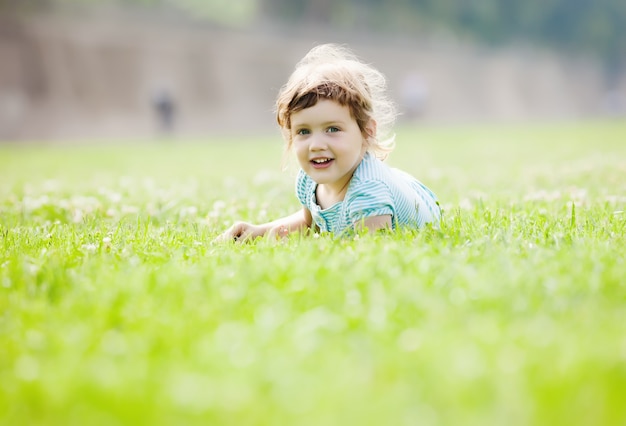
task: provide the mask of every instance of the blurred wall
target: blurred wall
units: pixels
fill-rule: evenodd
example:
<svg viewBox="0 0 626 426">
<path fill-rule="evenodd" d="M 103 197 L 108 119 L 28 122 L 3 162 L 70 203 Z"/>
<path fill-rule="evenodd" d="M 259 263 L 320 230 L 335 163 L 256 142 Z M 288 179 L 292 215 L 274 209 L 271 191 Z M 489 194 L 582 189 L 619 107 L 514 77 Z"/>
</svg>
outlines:
<svg viewBox="0 0 626 426">
<path fill-rule="evenodd" d="M 372 35 L 334 34 L 312 28 L 292 35 L 269 27 L 258 31 L 221 29 L 186 21 L 147 19 L 115 14 L 82 17 L 36 16 L 21 18 L 0 17 L 0 140 L 89 138 L 147 138 L 167 134 L 188 137 L 237 133 L 272 132 L 275 128 L 273 110 L 274 97 L 299 59 L 317 42 L 347 42 L 360 57 L 376 66 L 387 75 L 393 95 L 408 118 L 426 122 L 446 122 L 572 119 L 598 116 L 606 113 L 607 98 L 601 68 L 592 61 L 582 58 L 574 59 L 520 47 L 496 52 L 453 40 L 442 41 L 381 38 Z M 155 102 L 162 96 L 168 97 L 173 108 L 171 127 L 160 121 Z"/>
</svg>

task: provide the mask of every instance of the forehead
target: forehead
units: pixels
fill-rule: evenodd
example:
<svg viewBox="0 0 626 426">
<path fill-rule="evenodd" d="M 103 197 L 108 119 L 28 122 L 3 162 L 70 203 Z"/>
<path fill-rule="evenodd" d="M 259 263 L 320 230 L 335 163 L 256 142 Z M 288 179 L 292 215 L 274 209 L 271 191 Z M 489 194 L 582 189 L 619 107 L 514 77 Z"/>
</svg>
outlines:
<svg viewBox="0 0 626 426">
<path fill-rule="evenodd" d="M 298 111 L 291 114 L 291 122 L 292 126 L 307 124 L 312 124 L 324 122 L 348 122 L 354 119 L 352 119 L 349 107 L 332 100 L 324 99 L 320 99 L 315 105 Z"/>
</svg>

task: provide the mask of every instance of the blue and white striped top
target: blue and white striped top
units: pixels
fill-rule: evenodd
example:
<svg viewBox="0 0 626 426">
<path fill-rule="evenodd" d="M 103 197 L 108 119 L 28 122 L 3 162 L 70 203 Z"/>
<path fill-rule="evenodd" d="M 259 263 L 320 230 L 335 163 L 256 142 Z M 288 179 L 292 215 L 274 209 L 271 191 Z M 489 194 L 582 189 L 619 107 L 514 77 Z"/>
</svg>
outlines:
<svg viewBox="0 0 626 426">
<path fill-rule="evenodd" d="M 313 221 L 319 228 L 321 232 L 331 232 L 337 235 L 353 229 L 356 224 L 367 217 L 385 215 L 391 215 L 393 229 L 400 227 L 411 227 L 418 228 L 429 222 L 438 223 L 441 213 L 436 197 L 426 186 L 410 175 L 398 169 L 390 167 L 368 152 L 354 172 L 343 200 L 324 210 L 316 202 L 316 194 L 317 183 L 300 169 L 296 181 L 296 194 L 302 205 L 310 210 Z"/>
</svg>

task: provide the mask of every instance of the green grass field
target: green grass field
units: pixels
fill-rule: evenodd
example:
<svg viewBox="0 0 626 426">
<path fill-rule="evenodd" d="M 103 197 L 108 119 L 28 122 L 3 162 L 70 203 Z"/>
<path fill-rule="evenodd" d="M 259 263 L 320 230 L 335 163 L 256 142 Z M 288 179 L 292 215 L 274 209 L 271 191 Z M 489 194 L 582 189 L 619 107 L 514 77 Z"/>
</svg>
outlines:
<svg viewBox="0 0 626 426">
<path fill-rule="evenodd" d="M 294 164 L 282 171 L 282 143 L 278 137 L 105 145 L 0 145 L 0 424 L 14 425 L 625 425 L 626 417 L 626 121 L 550 125 L 399 129 L 396 150 L 388 161 L 418 177 L 438 194 L 445 211 L 441 228 L 336 240 L 326 235 L 292 236 L 284 243 L 261 240 L 245 245 L 211 245 L 211 240 L 234 220 L 265 221 L 298 209 L 293 189 Z"/>
</svg>

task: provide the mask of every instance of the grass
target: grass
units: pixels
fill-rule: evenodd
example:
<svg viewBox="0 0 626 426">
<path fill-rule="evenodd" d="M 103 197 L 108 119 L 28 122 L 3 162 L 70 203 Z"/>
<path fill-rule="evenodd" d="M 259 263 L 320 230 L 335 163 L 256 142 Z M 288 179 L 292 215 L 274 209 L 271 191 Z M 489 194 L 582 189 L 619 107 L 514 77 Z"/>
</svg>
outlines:
<svg viewBox="0 0 626 426">
<path fill-rule="evenodd" d="M 350 424 L 375 425 L 616 425 L 626 423 L 623 395 L 626 390 L 626 178 L 626 122 L 602 122 L 550 125 L 399 129 L 397 149 L 388 162 L 416 175 L 438 194 L 446 213 L 441 229 L 334 240 L 326 235 L 304 238 L 293 236 L 281 244 L 262 240 L 246 245 L 210 245 L 210 241 L 235 219 L 262 222 L 298 209 L 293 191 L 294 165 L 281 172 L 281 145 L 277 138 L 122 145 L 49 146 L 38 144 L 0 146 L 0 419 L 2 425 L 134 425 L 138 424 L 319 425 Z"/>
</svg>

